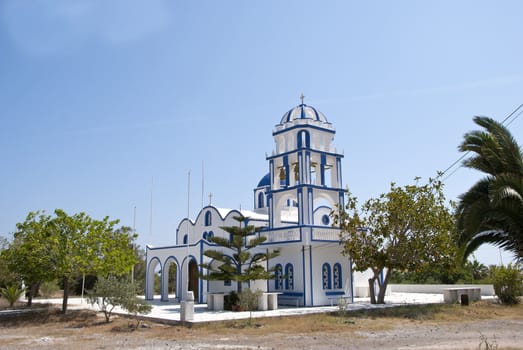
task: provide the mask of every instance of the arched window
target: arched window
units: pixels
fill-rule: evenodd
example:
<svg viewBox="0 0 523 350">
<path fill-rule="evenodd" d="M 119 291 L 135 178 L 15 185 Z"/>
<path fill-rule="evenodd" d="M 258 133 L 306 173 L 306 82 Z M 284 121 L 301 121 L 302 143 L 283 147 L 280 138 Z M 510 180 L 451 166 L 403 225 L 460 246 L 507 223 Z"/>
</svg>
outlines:
<svg viewBox="0 0 523 350">
<path fill-rule="evenodd" d="M 183 244 L 188 244 L 188 236 L 186 233 L 183 238 Z"/>
<path fill-rule="evenodd" d="M 264 201 L 264 194 L 263 192 L 259 192 L 258 195 L 258 208 L 263 208 L 265 206 Z"/>
<path fill-rule="evenodd" d="M 289 263 L 288 263 L 285 268 L 285 289 L 289 290 L 293 290 L 294 288 L 294 272 L 293 265 Z"/>
<path fill-rule="evenodd" d="M 214 235 L 213 231 L 209 231 L 207 234 L 207 238 L 208 240 L 212 238 L 213 236 L 214 238 Z"/>
<path fill-rule="evenodd" d="M 322 279 L 323 289 L 331 289 L 331 269 L 329 264 L 328 263 L 324 263 L 322 267 Z"/>
<path fill-rule="evenodd" d="M 202 236 L 203 239 L 206 240 L 207 240 L 208 236 L 207 232 L 204 232 Z"/>
<path fill-rule="evenodd" d="M 341 289 L 342 287 L 342 271 L 341 264 L 337 263 L 333 265 L 333 288 L 336 289 Z"/>
<path fill-rule="evenodd" d="M 305 147 L 309 148 L 310 146 L 310 135 L 307 131 L 303 130 L 298 133 L 298 142 L 297 147 L 300 148 Z"/>
<path fill-rule="evenodd" d="M 277 264 L 275 267 L 275 290 L 282 290 L 283 288 L 283 269 L 281 264 Z"/>
<path fill-rule="evenodd" d="M 211 212 L 209 211 L 207 211 L 205 215 L 205 226 L 211 226 L 212 224 L 212 219 Z"/>
</svg>

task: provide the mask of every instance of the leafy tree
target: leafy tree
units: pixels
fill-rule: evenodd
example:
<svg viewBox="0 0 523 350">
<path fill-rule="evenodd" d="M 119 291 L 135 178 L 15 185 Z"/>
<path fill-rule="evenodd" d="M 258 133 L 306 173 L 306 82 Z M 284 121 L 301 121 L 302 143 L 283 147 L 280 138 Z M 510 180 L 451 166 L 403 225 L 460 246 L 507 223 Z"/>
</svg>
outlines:
<svg viewBox="0 0 523 350">
<path fill-rule="evenodd" d="M 484 117 L 475 117 L 474 122 L 485 129 L 471 132 L 465 134 L 463 142 L 459 147 L 460 151 L 475 153 L 472 157 L 462 162 L 465 167 L 478 170 L 487 175 L 478 181 L 465 193 L 460 196 L 460 200 L 457 210 L 460 236 L 459 241 L 465 258 L 477 249 L 482 244 L 488 243 L 498 246 L 514 253 L 519 259 L 523 259 L 523 157 L 521 149 L 509 131 L 501 124 L 490 118 Z"/>
<path fill-rule="evenodd" d="M 27 286 L 28 305 L 32 305 L 32 300 L 38 291 L 40 283 L 52 280 L 56 272 L 56 266 L 53 258 L 55 254 L 56 248 L 51 245 L 49 239 L 52 234 L 50 227 L 51 217 L 42 212 L 30 212 L 23 223 L 18 223 L 11 244 L 5 252 L 5 256 L 9 270 L 19 276 Z"/>
<path fill-rule="evenodd" d="M 209 241 L 223 248 L 219 250 L 215 249 L 205 250 L 204 255 L 219 263 L 204 263 L 199 265 L 210 272 L 206 275 L 200 277 L 209 280 L 237 281 L 237 292 L 242 293 L 242 283 L 257 280 L 265 280 L 274 278 L 273 270 L 266 271 L 262 263 L 279 255 L 279 251 L 252 254 L 251 251 L 265 241 L 267 237 L 261 236 L 256 237 L 256 229 L 253 225 L 248 225 L 248 218 L 243 216 L 238 216 L 233 218 L 239 223 L 238 226 L 231 226 L 221 227 L 225 232 L 229 233 L 230 237 L 226 238 L 218 236 L 209 237 Z"/>
<path fill-rule="evenodd" d="M 10 270 L 20 274 L 24 281 L 29 281 L 33 287 L 36 283 L 36 290 L 29 292 L 30 296 L 35 295 L 39 283 L 56 279 L 63 285 L 63 295 L 62 312 L 66 313 L 70 286 L 76 277 L 85 274 L 90 274 L 106 276 L 110 274 L 120 275 L 130 272 L 135 259 L 132 243 L 136 236 L 129 227 L 115 228 L 119 220 L 109 220 L 108 216 L 101 220 L 93 220 L 84 213 L 69 215 L 62 210 L 56 209 L 54 217 L 38 212 L 30 212 L 23 223 L 17 224 L 17 232 L 15 232 L 13 242 L 7 251 Z"/>
<path fill-rule="evenodd" d="M 62 307 L 62 312 L 66 314 L 69 289 L 71 281 L 77 276 L 83 274 L 94 274 L 104 276 L 111 274 L 120 275 L 128 273 L 135 262 L 134 252 L 132 248 L 132 242 L 135 236 L 129 227 L 115 228 L 119 221 L 115 220 L 110 221 L 107 216 L 102 220 L 93 220 L 84 213 L 75 214 L 71 216 L 58 208 L 55 212 L 56 217 L 52 220 L 51 225 L 53 233 L 51 243 L 56 248 L 55 252 L 56 276 L 62 280 L 64 292 Z"/>
<path fill-rule="evenodd" d="M 0 288 L 9 286 L 14 284 L 21 285 L 22 281 L 19 275 L 18 275 L 9 268 L 8 249 L 10 243 L 8 239 L 0 236 Z"/>
<path fill-rule="evenodd" d="M 341 228 L 342 236 L 343 253 L 351 258 L 355 271 L 371 270 L 373 274 L 369 281 L 371 303 L 384 303 L 386 289 L 393 271 L 422 271 L 437 265 L 449 266 L 454 259 L 453 238 L 453 218 L 446 205 L 441 182 L 431 178 L 427 184 L 399 187 L 392 183 L 389 192 L 381 195 L 377 198 L 367 200 L 359 210 L 357 206 L 357 199 L 348 192 L 346 207 L 332 213 L 335 225 Z M 377 299 L 374 290 L 376 283 L 379 288 Z"/>
</svg>

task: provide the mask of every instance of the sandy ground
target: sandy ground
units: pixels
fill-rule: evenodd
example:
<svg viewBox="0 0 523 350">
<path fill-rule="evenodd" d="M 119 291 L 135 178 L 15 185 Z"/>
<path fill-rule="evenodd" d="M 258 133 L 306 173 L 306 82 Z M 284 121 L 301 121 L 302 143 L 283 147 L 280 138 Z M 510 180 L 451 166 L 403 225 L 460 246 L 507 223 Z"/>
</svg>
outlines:
<svg viewBox="0 0 523 350">
<path fill-rule="evenodd" d="M 492 349 L 523 349 L 523 315 L 507 318 L 444 322 L 409 320 L 393 320 L 393 325 L 382 324 L 389 321 L 380 319 L 374 320 L 344 319 L 342 324 L 335 324 L 329 327 L 319 326 L 314 328 L 314 318 L 306 331 L 302 329 L 294 333 L 286 329 L 274 329 L 283 320 L 267 319 L 255 320 L 246 327 L 246 321 L 236 321 L 216 326 L 212 324 L 187 327 L 147 323 L 147 327 L 132 331 L 128 330 L 129 319 L 117 318 L 110 324 L 105 324 L 100 317 L 86 311 L 79 311 L 71 314 L 67 320 L 60 319 L 58 315 L 37 319 L 18 321 L 0 319 L 0 349 L 6 350 L 17 349 L 186 349 L 488 349 L 487 344 Z M 293 318 L 287 318 L 285 322 L 291 327 Z M 368 325 L 381 322 L 374 330 Z M 308 321 L 315 316 L 306 316 Z"/>
</svg>

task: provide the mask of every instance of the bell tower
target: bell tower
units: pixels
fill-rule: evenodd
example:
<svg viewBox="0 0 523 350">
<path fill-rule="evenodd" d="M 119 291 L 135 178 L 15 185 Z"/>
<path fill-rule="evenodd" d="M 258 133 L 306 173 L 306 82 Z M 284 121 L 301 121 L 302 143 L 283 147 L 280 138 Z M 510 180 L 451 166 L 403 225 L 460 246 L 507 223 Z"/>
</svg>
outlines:
<svg viewBox="0 0 523 350">
<path fill-rule="evenodd" d="M 304 104 L 302 95 L 302 103 L 285 113 L 273 131 L 275 148 L 271 155 L 267 157 L 269 164 L 270 187 L 267 193 L 269 217 L 269 228 L 276 228 L 290 226 L 324 226 L 328 224 L 314 213 L 321 207 L 333 208 L 337 204 L 343 205 L 343 198 L 344 192 L 342 186 L 341 160 L 343 156 L 334 149 L 333 142 L 335 131 L 324 115 L 314 107 Z"/>
</svg>

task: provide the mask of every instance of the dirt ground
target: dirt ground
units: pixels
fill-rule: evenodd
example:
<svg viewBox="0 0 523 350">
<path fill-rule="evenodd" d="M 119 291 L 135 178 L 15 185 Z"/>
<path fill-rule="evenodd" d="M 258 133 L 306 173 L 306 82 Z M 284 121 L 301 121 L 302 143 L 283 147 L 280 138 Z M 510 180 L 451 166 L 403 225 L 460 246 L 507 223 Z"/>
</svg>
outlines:
<svg viewBox="0 0 523 350">
<path fill-rule="evenodd" d="M 21 314 L 0 316 L 0 349 L 174 349 L 472 349 L 523 349 L 523 306 L 507 307 L 491 303 L 483 302 L 466 307 L 441 305 L 437 306 L 407 308 L 391 311 L 361 312 L 344 314 L 326 314 L 233 321 L 194 325 L 190 327 L 179 325 L 167 325 L 145 321 L 142 327 L 135 330 L 130 326 L 135 321 L 122 317 L 114 317 L 112 323 L 106 324 L 102 316 L 89 311 L 70 311 L 65 317 L 55 308 L 35 310 Z"/>
</svg>

